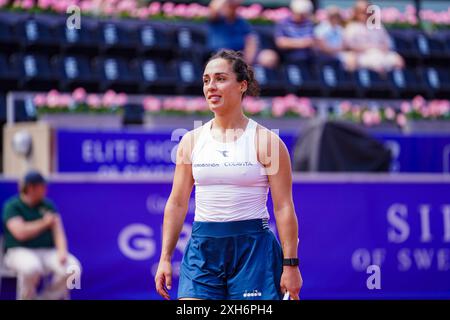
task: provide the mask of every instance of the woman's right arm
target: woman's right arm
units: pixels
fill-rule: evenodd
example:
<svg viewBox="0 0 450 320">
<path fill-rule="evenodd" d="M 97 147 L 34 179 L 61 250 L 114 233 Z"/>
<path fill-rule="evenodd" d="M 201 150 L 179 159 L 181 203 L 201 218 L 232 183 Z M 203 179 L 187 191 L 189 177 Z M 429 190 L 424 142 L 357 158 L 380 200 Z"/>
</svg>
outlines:
<svg viewBox="0 0 450 320">
<path fill-rule="evenodd" d="M 176 165 L 172 189 L 164 210 L 163 234 L 161 255 L 157 273 L 156 272 L 155 280 L 157 292 L 166 299 L 170 298 L 166 289 L 171 289 L 172 279 L 171 261 L 174 249 L 178 240 L 186 215 L 188 209 L 189 201 L 194 181 L 192 174 L 192 166 L 190 157 L 193 145 L 192 132 L 188 132 L 182 139 L 177 150 Z"/>
</svg>

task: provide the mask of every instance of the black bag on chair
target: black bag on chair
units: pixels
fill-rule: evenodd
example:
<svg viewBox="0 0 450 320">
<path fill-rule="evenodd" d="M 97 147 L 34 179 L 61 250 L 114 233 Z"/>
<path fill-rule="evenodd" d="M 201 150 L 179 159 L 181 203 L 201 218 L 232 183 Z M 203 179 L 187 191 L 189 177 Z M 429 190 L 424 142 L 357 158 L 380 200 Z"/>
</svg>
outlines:
<svg viewBox="0 0 450 320">
<path fill-rule="evenodd" d="M 372 137 L 355 125 L 344 122 L 336 121 L 317 121 L 304 131 L 298 140 L 295 148 L 293 166 L 294 171 L 344 172 L 385 172 L 389 171 L 391 159 L 391 152 L 379 141 Z"/>
</svg>

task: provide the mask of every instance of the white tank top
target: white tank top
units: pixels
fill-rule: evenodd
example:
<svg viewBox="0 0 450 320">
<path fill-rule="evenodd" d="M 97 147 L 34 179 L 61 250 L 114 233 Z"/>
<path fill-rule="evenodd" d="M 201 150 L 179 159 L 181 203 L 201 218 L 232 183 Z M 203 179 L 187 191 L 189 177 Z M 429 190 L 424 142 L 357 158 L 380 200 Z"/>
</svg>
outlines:
<svg viewBox="0 0 450 320">
<path fill-rule="evenodd" d="M 250 118 L 243 134 L 235 141 L 223 143 L 215 140 L 211 133 L 212 119 L 203 125 L 197 141 L 191 154 L 193 176 L 195 183 L 195 221 L 203 221 L 220 222 L 256 219 L 268 219 L 269 215 L 266 204 L 269 187 L 268 180 L 264 166 L 259 163 L 255 146 L 255 142 L 257 123 Z"/>
</svg>

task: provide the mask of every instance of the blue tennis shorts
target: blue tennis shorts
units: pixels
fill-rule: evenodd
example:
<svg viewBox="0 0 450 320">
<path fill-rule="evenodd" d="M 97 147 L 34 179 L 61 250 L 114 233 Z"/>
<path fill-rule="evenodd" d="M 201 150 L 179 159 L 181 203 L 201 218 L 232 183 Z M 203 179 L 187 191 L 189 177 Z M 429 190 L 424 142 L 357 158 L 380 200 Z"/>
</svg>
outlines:
<svg viewBox="0 0 450 320">
<path fill-rule="evenodd" d="M 218 299 L 223 300 L 231 299 L 236 300 L 280 300 L 283 296 L 280 289 L 280 282 L 282 271 L 282 251 L 280 245 L 275 236 L 270 230 L 266 219 L 249 220 L 228 222 L 194 222 L 191 237 L 185 250 L 180 270 L 180 275 L 178 291 L 178 298 Z"/>
</svg>

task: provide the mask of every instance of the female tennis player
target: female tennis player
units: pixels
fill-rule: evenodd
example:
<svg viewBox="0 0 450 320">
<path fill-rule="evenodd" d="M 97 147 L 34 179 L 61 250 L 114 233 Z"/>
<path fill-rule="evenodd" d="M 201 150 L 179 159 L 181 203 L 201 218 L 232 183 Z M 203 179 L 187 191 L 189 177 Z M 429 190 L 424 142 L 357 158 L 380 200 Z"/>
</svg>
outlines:
<svg viewBox="0 0 450 320">
<path fill-rule="evenodd" d="M 157 292 L 166 299 L 171 299 L 168 292 L 172 285 L 172 271 L 171 258 L 184 222 L 193 185 L 195 185 L 195 215 L 191 237 L 185 250 L 180 270 L 178 299 L 252 299 L 277 300 L 288 294 L 293 299 L 298 299 L 302 281 L 297 259 L 298 225 L 292 198 L 292 182 L 290 158 L 286 147 L 277 135 L 245 116 L 242 107 L 242 100 L 245 95 L 257 95 L 259 90 L 251 67 L 244 61 L 241 53 L 229 50 L 222 50 L 210 58 L 204 70 L 203 79 L 203 91 L 209 107 L 214 112 L 214 118 L 202 126 L 185 134 L 179 144 L 172 190 L 166 204 L 164 215 L 162 250 L 159 264 L 155 278 Z M 269 187 L 270 187 L 280 244 L 270 230 L 268 224 L 269 215 L 266 204 Z"/>
</svg>

